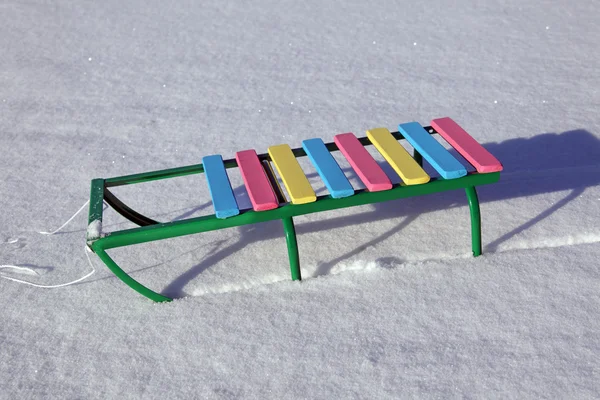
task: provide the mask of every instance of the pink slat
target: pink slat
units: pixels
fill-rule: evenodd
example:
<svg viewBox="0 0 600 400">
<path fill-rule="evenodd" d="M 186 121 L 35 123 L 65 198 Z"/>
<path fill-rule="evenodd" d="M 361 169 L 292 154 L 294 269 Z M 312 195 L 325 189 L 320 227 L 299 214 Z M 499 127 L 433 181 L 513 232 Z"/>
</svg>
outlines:
<svg viewBox="0 0 600 400">
<path fill-rule="evenodd" d="M 356 172 L 369 191 L 373 192 L 391 189 L 392 185 L 388 177 L 375 160 L 359 141 L 353 133 L 338 134 L 334 137 L 334 141 L 342 153 Z"/>
<path fill-rule="evenodd" d="M 482 173 L 497 172 L 502 171 L 503 167 L 501 163 L 462 128 L 455 121 L 448 117 L 434 119 L 431 124 L 434 129 L 471 164 L 475 167 L 478 172 Z"/>
<path fill-rule="evenodd" d="M 241 174 L 247 189 L 254 211 L 262 211 L 274 209 L 278 207 L 278 203 L 276 197 L 268 179 L 255 151 L 253 150 L 245 150 L 236 153 L 236 159 Z"/>
</svg>

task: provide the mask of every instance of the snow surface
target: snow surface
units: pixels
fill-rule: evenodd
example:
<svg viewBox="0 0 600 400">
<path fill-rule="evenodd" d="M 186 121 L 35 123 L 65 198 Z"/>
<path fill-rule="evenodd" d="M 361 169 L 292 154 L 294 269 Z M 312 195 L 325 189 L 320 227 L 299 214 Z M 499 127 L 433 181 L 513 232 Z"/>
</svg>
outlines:
<svg viewBox="0 0 600 400">
<path fill-rule="evenodd" d="M 86 233 L 86 238 L 89 240 L 96 239 L 100 238 L 100 237 L 102 233 L 102 221 L 100 220 L 94 220 L 88 224 L 88 227 Z M 102 199 L 99 200 L 102 201 Z"/>
<path fill-rule="evenodd" d="M 252 148 L 263 153 L 270 144 L 287 143 L 297 148 L 303 139 L 320 137 L 329 142 L 335 134 L 383 126 L 394 130 L 398 123 L 451 116 L 506 165 L 500 183 L 480 188 L 485 256 L 470 258 L 468 206 L 460 191 L 304 216 L 296 219 L 304 282 L 290 282 L 283 228 L 277 221 L 113 250 L 110 254 L 138 281 L 179 300 L 157 306 L 126 287 L 93 255 L 96 274 L 81 283 L 56 289 L 36 288 L 1 279 L 0 390 L 1 399 L 54 398 L 67 399 L 180 398 L 219 399 L 600 398 L 600 67 L 600 4 L 596 1 L 348 1 L 168 2 L 153 0 L 85 2 L 4 0 L 0 5 L 0 210 L 0 264 L 22 267 L 1 269 L 0 274 L 51 286 L 75 280 L 90 272 L 85 252 L 86 218 L 82 213 L 58 235 L 39 235 L 63 224 L 88 198 L 91 179 L 199 163 L 202 156 L 216 153 L 231 159 L 237 150 Z M 213 213 L 205 181 L 195 175 L 115 189 L 134 208 L 162 222 Z M 132 226 L 106 209 L 102 231 L 108 232 Z M 230 174 L 240 204 L 250 204 L 240 176 L 235 171 Z M 326 191 L 306 159 L 302 164 L 320 195 Z"/>
</svg>

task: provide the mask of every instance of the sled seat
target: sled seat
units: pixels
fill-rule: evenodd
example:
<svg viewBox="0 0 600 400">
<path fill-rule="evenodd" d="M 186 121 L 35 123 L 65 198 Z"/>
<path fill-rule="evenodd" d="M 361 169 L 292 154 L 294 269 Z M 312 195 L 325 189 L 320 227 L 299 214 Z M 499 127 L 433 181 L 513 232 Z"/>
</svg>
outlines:
<svg viewBox="0 0 600 400">
<path fill-rule="evenodd" d="M 450 117 L 433 119 L 431 126 L 422 126 L 416 122 L 401 123 L 395 133 L 385 128 L 369 129 L 365 137 L 358 138 L 352 132 L 337 134 L 329 144 L 318 138 L 305 139 L 299 148 L 292 148 L 287 144 L 278 144 L 268 147 L 267 153 L 259 154 L 253 149 L 238 151 L 233 159 L 224 160 L 221 155 L 207 155 L 202 158 L 202 164 L 112 178 L 92 180 L 89 219 L 87 244 L 116 275 L 134 290 L 155 301 L 167 301 L 171 299 L 140 284 L 116 264 L 106 251 L 113 248 L 278 219 L 282 220 L 286 236 L 292 280 L 301 280 L 299 255 L 293 217 L 306 214 L 458 189 L 465 189 L 470 209 L 472 250 L 474 257 L 481 254 L 481 221 L 476 186 L 497 182 L 503 165 Z M 215 214 L 181 220 L 161 223 L 145 216 L 127 206 L 109 190 L 113 187 L 200 173 L 204 173 Z M 102 233 L 103 200 L 116 211 L 140 227 L 107 233 Z M 227 170 L 238 167 L 252 207 L 248 209 L 240 209 Z M 304 156 L 308 158 L 327 190 L 327 194 L 317 195 L 297 158 Z M 331 153 L 339 150 L 364 187 L 354 187 Z M 371 144 L 397 176 L 390 177 L 367 149 Z M 285 193 L 279 185 L 279 180 L 283 183 Z"/>
<path fill-rule="evenodd" d="M 236 160 L 254 210 L 257 211 L 265 211 L 277 208 L 279 204 L 265 170 L 258 157 L 255 150 L 244 150 L 236 153 Z M 230 185 L 229 180 L 227 183 Z"/>
<path fill-rule="evenodd" d="M 239 210 L 221 155 L 211 155 L 202 158 L 206 178 L 215 212 L 216 218 L 228 218 L 239 214 Z"/>
<path fill-rule="evenodd" d="M 302 147 L 315 167 L 319 175 L 333 198 L 342 198 L 354 195 L 354 189 L 338 164 L 327 148 L 322 139 L 318 138 L 303 140 Z"/>
</svg>

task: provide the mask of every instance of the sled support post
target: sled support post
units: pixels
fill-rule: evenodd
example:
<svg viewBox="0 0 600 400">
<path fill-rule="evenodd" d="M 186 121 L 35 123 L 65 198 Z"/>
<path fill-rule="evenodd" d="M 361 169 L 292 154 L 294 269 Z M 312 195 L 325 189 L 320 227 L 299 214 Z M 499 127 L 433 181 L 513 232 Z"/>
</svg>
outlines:
<svg viewBox="0 0 600 400">
<path fill-rule="evenodd" d="M 91 183 L 90 196 L 88 219 L 88 227 L 93 223 L 97 223 L 101 224 L 103 216 L 104 185 L 104 179 L 93 179 Z M 86 240 L 92 240 L 100 238 L 95 236 L 101 235 L 101 232 L 92 232 L 88 229 L 86 237 Z"/>
<path fill-rule="evenodd" d="M 292 280 L 301 280 L 301 274 L 299 256 L 296 234 L 294 224 L 292 217 L 282 218 L 286 239 Z"/>
<path fill-rule="evenodd" d="M 481 229 L 481 225 L 480 208 L 476 188 L 472 186 L 465 188 L 465 189 L 469 204 L 471 221 L 471 226 L 472 246 L 473 256 L 476 257 L 482 254 Z"/>
</svg>

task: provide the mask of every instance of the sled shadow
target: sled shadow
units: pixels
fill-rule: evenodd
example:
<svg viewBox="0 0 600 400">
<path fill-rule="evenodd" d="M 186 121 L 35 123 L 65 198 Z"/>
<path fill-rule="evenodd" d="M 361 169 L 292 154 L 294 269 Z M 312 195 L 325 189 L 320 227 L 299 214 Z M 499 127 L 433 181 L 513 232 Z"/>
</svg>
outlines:
<svg viewBox="0 0 600 400">
<path fill-rule="evenodd" d="M 600 139 L 586 130 L 580 129 L 559 133 L 546 133 L 527 138 L 510 139 L 499 143 L 488 143 L 483 145 L 504 164 L 500 184 L 484 185 L 478 188 L 480 202 L 485 203 L 560 191 L 571 191 L 566 197 L 513 230 L 486 244 L 484 251 L 493 251 L 502 243 L 535 225 L 569 203 L 583 193 L 586 188 L 600 184 Z M 421 214 L 453 207 L 467 207 L 467 200 L 463 189 L 454 191 L 396 200 L 369 205 L 369 210 L 348 216 L 329 218 L 323 212 L 324 218 L 320 221 L 296 223 L 296 231 L 300 241 L 303 234 L 344 227 L 401 216 L 407 217 L 398 226 L 363 244 L 358 244 L 355 249 L 332 260 L 321 262 L 313 276 L 327 275 L 336 264 L 363 251 L 370 244 L 400 232 Z M 208 257 L 171 282 L 162 292 L 173 297 L 184 297 L 186 285 L 211 266 L 253 243 L 276 238 L 286 240 L 281 221 L 272 221 L 238 227 L 239 239 L 234 243 L 224 247 L 219 243 Z M 237 187 L 236 194 L 240 208 L 251 208 L 244 187 Z M 393 181 L 398 182 L 399 178 L 386 162 L 380 164 Z M 432 176 L 436 175 L 431 167 L 426 162 L 424 167 Z M 454 152 L 455 156 L 466 166 L 473 169 L 465 160 Z M 349 179 L 355 172 L 345 169 Z M 287 255 L 282 253 L 282 262 L 287 262 Z M 396 263 L 402 260 L 392 258 Z"/>
</svg>

